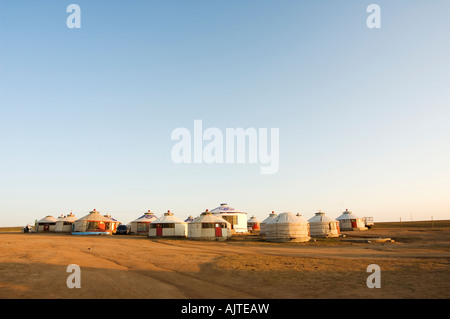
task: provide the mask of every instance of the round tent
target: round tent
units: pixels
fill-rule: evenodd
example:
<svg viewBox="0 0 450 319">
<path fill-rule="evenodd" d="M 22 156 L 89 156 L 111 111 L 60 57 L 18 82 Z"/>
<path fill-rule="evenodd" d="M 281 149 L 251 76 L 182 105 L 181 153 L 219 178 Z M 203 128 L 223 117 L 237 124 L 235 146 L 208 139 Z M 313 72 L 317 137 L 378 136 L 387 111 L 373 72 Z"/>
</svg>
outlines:
<svg viewBox="0 0 450 319">
<path fill-rule="evenodd" d="M 213 240 L 225 240 L 231 237 L 231 224 L 221 217 L 213 214 L 207 210 L 188 224 L 188 237 L 192 239 Z"/>
<path fill-rule="evenodd" d="M 56 225 L 55 231 L 58 232 L 71 232 L 74 223 L 77 219 L 73 213 L 72 212 L 63 218 L 57 220 Z"/>
<path fill-rule="evenodd" d="M 323 212 L 319 211 L 311 218 L 308 221 L 310 225 L 310 235 L 313 237 L 338 237 L 340 232 L 339 227 L 339 222 L 329 217 Z"/>
<path fill-rule="evenodd" d="M 344 231 L 361 230 L 367 230 L 367 227 L 365 227 L 365 224 L 363 219 L 355 215 L 350 211 L 349 212 L 347 208 L 340 216 L 335 219 L 339 222 L 340 230 Z"/>
<path fill-rule="evenodd" d="M 266 241 L 283 242 L 305 242 L 310 240 L 309 231 L 309 224 L 307 220 L 300 216 L 296 216 L 290 212 L 285 212 L 280 214 L 271 220 L 266 224 Z"/>
<path fill-rule="evenodd" d="M 153 221 L 150 225 L 148 236 L 151 237 L 187 237 L 187 223 L 175 216 L 169 211 L 161 217 Z"/>
<path fill-rule="evenodd" d="M 112 231 L 108 227 L 111 222 L 110 220 L 94 209 L 87 215 L 75 221 L 74 224 L 73 232 L 99 232 L 107 234 L 112 234 Z"/>
<path fill-rule="evenodd" d="M 108 222 L 104 225 L 106 225 L 105 229 L 107 230 L 105 231 L 111 231 L 112 233 L 116 233 L 117 226 L 121 223 L 118 221 L 110 215 L 109 214 L 105 214 L 104 217 L 108 219 Z"/>
<path fill-rule="evenodd" d="M 265 219 L 260 223 L 260 235 L 262 236 L 266 236 L 267 233 L 267 229 L 266 224 L 277 216 L 277 214 L 272 211 L 272 213 Z"/>
<path fill-rule="evenodd" d="M 252 216 L 247 222 L 247 227 L 249 232 L 252 232 L 260 230 L 260 221 L 254 216 Z"/>
<path fill-rule="evenodd" d="M 149 232 L 149 228 L 150 223 L 157 219 L 157 216 L 153 215 L 155 214 L 149 210 L 146 213 L 130 223 L 130 228 L 131 226 L 130 232 L 134 234 L 142 235 L 146 235 L 147 236 Z"/>
<path fill-rule="evenodd" d="M 247 213 L 239 211 L 229 206 L 225 203 L 221 203 L 220 206 L 212 210 L 210 212 L 221 217 L 230 223 L 233 231 L 237 233 L 243 233 L 248 232 L 247 223 Z"/>
<path fill-rule="evenodd" d="M 47 216 L 36 222 L 36 231 L 39 232 L 55 232 L 56 224 L 57 219 L 50 215 L 47 215 Z"/>
</svg>

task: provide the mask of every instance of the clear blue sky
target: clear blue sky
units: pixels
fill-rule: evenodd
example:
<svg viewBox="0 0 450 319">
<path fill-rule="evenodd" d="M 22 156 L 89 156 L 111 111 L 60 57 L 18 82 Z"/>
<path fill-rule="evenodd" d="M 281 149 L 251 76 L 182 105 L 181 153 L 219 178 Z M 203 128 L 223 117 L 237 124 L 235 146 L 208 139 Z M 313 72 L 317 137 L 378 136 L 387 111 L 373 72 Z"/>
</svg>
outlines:
<svg viewBox="0 0 450 319">
<path fill-rule="evenodd" d="M 94 208 L 127 223 L 149 209 L 160 215 L 169 209 L 181 218 L 215 208 L 222 202 L 263 219 L 273 210 L 299 212 L 309 219 L 319 208 L 335 218 L 346 208 L 361 216 L 373 216 L 376 221 L 434 219 L 450 219 L 450 1 L 357 1 L 239 0 L 81 1 L 10 1 L 0 0 L 0 226 L 23 225 L 50 214 L 56 216 L 72 211 L 80 218 Z M 204 128 L 280 128 L 280 168 L 276 175 L 259 175 L 260 164 L 174 164 L 169 156 L 175 142 L 170 140 L 172 130 L 178 127 L 192 128 L 194 119 L 202 119 Z M 373 2 L 381 6 L 381 29 L 368 29 L 366 7 Z M 66 8 L 71 2 L 81 6 L 81 29 L 68 29 Z"/>
</svg>

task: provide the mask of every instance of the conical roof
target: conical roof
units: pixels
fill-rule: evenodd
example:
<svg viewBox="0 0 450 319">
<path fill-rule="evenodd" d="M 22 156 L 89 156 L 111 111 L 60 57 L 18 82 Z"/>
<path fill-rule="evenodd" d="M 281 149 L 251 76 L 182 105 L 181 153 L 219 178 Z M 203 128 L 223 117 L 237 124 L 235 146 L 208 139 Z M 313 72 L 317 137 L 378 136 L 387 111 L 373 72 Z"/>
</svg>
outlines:
<svg viewBox="0 0 450 319">
<path fill-rule="evenodd" d="M 361 218 L 355 215 L 350 211 L 349 212 L 347 208 L 346 211 L 343 212 L 340 216 L 335 219 L 337 220 L 354 219 L 358 219 Z"/>
<path fill-rule="evenodd" d="M 207 210 L 204 212 L 198 217 L 193 220 L 192 223 L 225 223 L 229 224 L 230 223 L 221 217 L 216 215 L 215 215 Z"/>
<path fill-rule="evenodd" d="M 153 221 L 152 223 L 185 223 L 184 221 L 175 216 L 168 209 L 168 212 L 166 213 L 161 217 Z"/>
<path fill-rule="evenodd" d="M 77 220 L 77 219 L 73 213 L 72 215 L 72 212 L 65 217 L 57 221 L 68 222 L 73 222 Z"/>
<path fill-rule="evenodd" d="M 307 225 L 308 221 L 301 216 L 296 216 L 294 213 L 290 212 L 283 212 L 268 222 L 269 223 L 306 223 Z"/>
<path fill-rule="evenodd" d="M 211 213 L 215 214 L 222 213 L 245 213 L 240 211 L 239 211 L 229 206 L 225 203 L 223 203 L 219 205 L 221 206 L 214 208 L 216 209 L 211 210 Z"/>
<path fill-rule="evenodd" d="M 337 221 L 327 216 L 324 212 L 318 211 L 315 215 L 308 220 L 311 223 L 327 223 L 334 222 Z"/>
<path fill-rule="evenodd" d="M 115 222 L 119 222 L 109 214 L 104 214 L 106 215 L 102 215 L 110 221 Z"/>
<path fill-rule="evenodd" d="M 255 216 L 251 216 L 250 220 L 249 218 L 247 222 L 250 223 L 259 223 L 259 221 Z"/>
<path fill-rule="evenodd" d="M 189 215 L 187 219 L 184 220 L 184 222 L 192 222 L 194 219 L 195 218 L 191 215 Z"/>
<path fill-rule="evenodd" d="M 266 223 L 275 218 L 278 214 L 276 214 L 273 210 L 271 214 L 269 214 L 269 216 L 265 219 L 260 223 L 262 224 Z"/>
<path fill-rule="evenodd" d="M 143 214 L 145 215 L 140 216 L 140 217 L 133 221 L 131 222 L 139 222 L 143 223 L 147 222 L 150 223 L 158 218 L 158 217 L 154 215 L 154 213 L 149 210 L 147 210 L 149 211 Z"/>
<path fill-rule="evenodd" d="M 54 223 L 58 220 L 57 219 L 50 215 L 47 215 L 47 216 L 38 221 L 38 223 Z"/>
<path fill-rule="evenodd" d="M 77 220 L 82 221 L 98 221 L 109 222 L 110 220 L 94 209 L 93 211 L 92 211 L 87 215 Z"/>
</svg>

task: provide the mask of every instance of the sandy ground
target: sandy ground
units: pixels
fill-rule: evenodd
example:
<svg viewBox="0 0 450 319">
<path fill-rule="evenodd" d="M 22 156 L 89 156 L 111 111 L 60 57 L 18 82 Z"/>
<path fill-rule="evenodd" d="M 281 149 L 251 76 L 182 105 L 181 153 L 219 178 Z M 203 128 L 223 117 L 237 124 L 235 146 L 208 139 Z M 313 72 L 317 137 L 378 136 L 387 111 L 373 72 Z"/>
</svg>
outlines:
<svg viewBox="0 0 450 319">
<path fill-rule="evenodd" d="M 389 237 L 397 240 L 392 243 L 357 243 L 334 239 L 319 240 L 307 243 L 269 243 L 259 240 L 259 236 L 246 236 L 236 237 L 226 242 L 208 242 L 183 239 L 150 239 L 146 237 L 121 235 L 105 236 L 75 236 L 68 234 L 46 234 L 0 233 L 0 298 L 164 298 L 191 298 L 235 299 L 272 298 L 282 299 L 303 298 L 450 298 L 450 227 L 432 228 L 375 228 L 365 232 L 346 232 L 346 239 L 354 237 Z M 378 264 L 381 269 L 381 288 L 369 289 L 365 282 L 369 275 L 366 271 L 369 264 Z M 66 271 L 69 264 L 78 264 L 81 269 L 81 288 L 68 289 L 66 282 L 69 275 Z"/>
</svg>

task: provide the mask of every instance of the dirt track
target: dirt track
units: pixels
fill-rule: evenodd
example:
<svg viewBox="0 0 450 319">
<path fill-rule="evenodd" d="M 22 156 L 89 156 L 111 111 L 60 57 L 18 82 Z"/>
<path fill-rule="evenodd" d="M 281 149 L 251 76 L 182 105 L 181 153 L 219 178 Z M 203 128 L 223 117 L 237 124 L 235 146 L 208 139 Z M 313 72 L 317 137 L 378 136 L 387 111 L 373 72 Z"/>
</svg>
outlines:
<svg viewBox="0 0 450 319">
<path fill-rule="evenodd" d="M 450 227 L 429 229 L 415 228 L 406 229 L 378 228 L 363 232 L 348 232 L 348 236 L 389 237 L 396 239 L 395 243 L 353 243 L 335 239 L 319 240 L 315 242 L 279 244 L 260 241 L 255 237 L 238 237 L 226 242 L 205 242 L 188 240 L 164 239 L 153 240 L 139 236 L 73 236 L 69 234 L 44 234 L 0 233 L 0 298 L 213 298 L 217 299 L 234 298 L 422 298 L 450 298 Z M 70 263 L 81 266 L 81 289 L 68 289 L 66 283 L 69 274 L 65 270 Z M 378 264 L 381 269 L 381 289 L 369 289 L 365 282 L 370 274 L 365 271 L 369 264 Z"/>
</svg>

